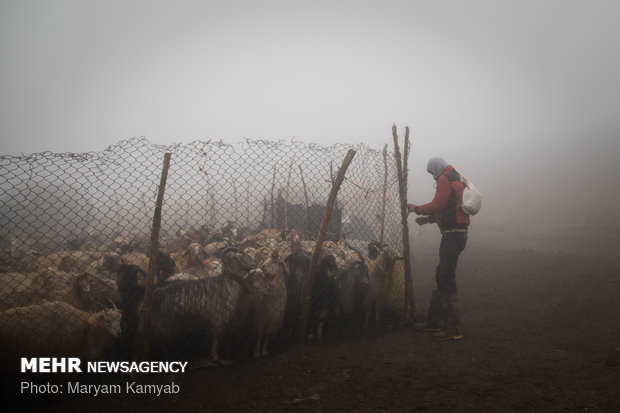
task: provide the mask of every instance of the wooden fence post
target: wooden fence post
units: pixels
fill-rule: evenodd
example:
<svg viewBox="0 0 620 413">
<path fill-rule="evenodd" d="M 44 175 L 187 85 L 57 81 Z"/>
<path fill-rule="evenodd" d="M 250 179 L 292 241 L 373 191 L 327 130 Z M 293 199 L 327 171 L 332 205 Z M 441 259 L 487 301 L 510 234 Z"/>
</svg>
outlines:
<svg viewBox="0 0 620 413">
<path fill-rule="evenodd" d="M 387 197 L 388 170 L 387 159 L 387 144 L 385 144 L 383 151 L 384 173 L 383 193 L 382 204 L 381 220 L 380 235 L 380 243 L 382 244 L 384 243 L 385 231 L 386 211 Z"/>
<path fill-rule="evenodd" d="M 395 151 L 394 155 L 398 173 L 400 203 L 401 209 L 401 216 L 404 262 L 405 290 L 404 315 L 406 321 L 414 321 L 415 317 L 415 298 L 413 294 L 411 267 L 411 257 L 409 235 L 407 199 L 407 190 L 408 170 L 407 166 L 409 151 L 409 128 L 405 127 L 404 158 L 401 158 L 401 153 L 398 140 L 396 125 L 393 125 L 392 130 L 393 139 Z"/>
<path fill-rule="evenodd" d="M 307 322 L 310 306 L 310 300 L 314 286 L 318 268 L 318 263 L 323 241 L 324 241 L 332 211 L 335 203 L 337 195 L 341 185 L 344 180 L 346 172 L 356 152 L 351 148 L 347 153 L 333 183 L 327 202 L 319 233 L 318 232 L 316 243 L 311 260 L 309 270 L 308 276 L 305 281 L 303 287 L 301 302 L 302 309 L 299 322 L 298 335 L 302 341 L 305 341 Z"/>
<path fill-rule="evenodd" d="M 274 193 L 276 182 L 277 162 L 275 165 L 274 163 L 272 182 L 271 190 L 270 194 L 271 198 L 271 224 L 270 228 L 275 228 L 276 220 L 276 205 L 274 199 Z"/>
<path fill-rule="evenodd" d="M 310 207 L 308 195 L 302 167 L 301 163 L 299 166 L 300 175 L 304 193 L 305 203 L 305 208 L 306 206 L 305 213 L 305 233 L 310 233 Z"/>
<path fill-rule="evenodd" d="M 149 261 L 143 301 L 140 307 L 140 320 L 139 327 L 134 342 L 133 360 L 145 360 L 148 356 L 150 343 L 148 333 L 150 329 L 151 317 L 151 305 L 155 275 L 155 264 L 159 246 L 159 239 L 161 224 L 161 214 L 165 189 L 171 157 L 171 153 L 165 153 L 160 182 L 157 196 L 152 225 L 149 255 Z"/>
</svg>

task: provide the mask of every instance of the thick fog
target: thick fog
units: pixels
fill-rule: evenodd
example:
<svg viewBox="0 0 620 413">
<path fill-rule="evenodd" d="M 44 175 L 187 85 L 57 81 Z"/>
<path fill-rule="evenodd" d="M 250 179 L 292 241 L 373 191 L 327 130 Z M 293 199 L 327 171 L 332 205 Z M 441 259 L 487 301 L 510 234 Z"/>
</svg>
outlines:
<svg viewBox="0 0 620 413">
<path fill-rule="evenodd" d="M 44 1 L 2 0 L 0 10 L 0 154 L 100 151 L 122 139 L 144 136 L 158 145 L 220 138 L 232 142 L 244 138 L 296 140 L 326 144 L 364 142 L 378 149 L 391 142 L 391 126 L 395 122 L 402 137 L 404 125 L 411 127 L 411 146 L 409 200 L 417 204 L 431 201 L 434 181 L 425 171 L 428 158 L 439 155 L 474 182 L 485 196 L 481 213 L 472 218 L 471 241 L 481 245 L 558 250 L 617 246 L 619 234 L 620 172 L 615 162 L 620 158 L 620 3 L 612 0 L 480 1 L 127 1 Z M 416 241 L 436 238 L 436 229 L 414 227 Z"/>
</svg>

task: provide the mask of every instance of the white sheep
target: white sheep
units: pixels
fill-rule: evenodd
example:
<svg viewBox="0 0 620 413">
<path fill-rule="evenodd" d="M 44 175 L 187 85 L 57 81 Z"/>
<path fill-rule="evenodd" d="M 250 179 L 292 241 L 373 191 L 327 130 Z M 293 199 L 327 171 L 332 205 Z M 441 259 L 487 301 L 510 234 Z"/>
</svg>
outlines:
<svg viewBox="0 0 620 413">
<path fill-rule="evenodd" d="M 4 353 L 4 357 L 75 356 L 85 359 L 94 360 L 102 357 L 106 349 L 120 335 L 120 312 L 115 309 L 109 309 L 94 313 L 89 313 L 78 309 L 64 302 L 56 301 L 45 301 L 39 304 L 12 308 L 0 313 L 0 343 Z"/>
</svg>

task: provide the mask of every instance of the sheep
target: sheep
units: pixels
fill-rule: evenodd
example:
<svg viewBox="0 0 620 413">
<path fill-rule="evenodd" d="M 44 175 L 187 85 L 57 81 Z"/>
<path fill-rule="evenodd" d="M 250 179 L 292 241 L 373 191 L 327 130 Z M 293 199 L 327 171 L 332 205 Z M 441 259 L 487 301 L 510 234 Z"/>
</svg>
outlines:
<svg viewBox="0 0 620 413">
<path fill-rule="evenodd" d="M 53 301 L 59 300 L 67 303 L 83 311 L 99 311 L 111 307 L 115 307 L 120 301 L 119 291 L 111 280 L 106 280 L 96 275 L 86 272 L 84 272 L 73 279 L 68 287 L 60 290 L 51 291 L 46 298 Z"/>
<path fill-rule="evenodd" d="M 206 258 L 205 253 L 202 247 L 199 243 L 191 243 L 188 247 L 186 254 L 188 256 L 187 259 L 186 266 L 190 267 L 193 266 L 200 266 L 205 259 Z"/>
<path fill-rule="evenodd" d="M 44 300 L 53 301 L 64 301 L 83 311 L 97 311 L 114 305 L 120 301 L 117 289 L 111 281 L 103 279 L 86 271 L 78 276 L 61 271 L 56 271 L 49 268 L 38 273 L 25 274 L 15 273 L 4 274 L 0 288 L 0 310 L 5 310 L 14 307 L 37 304 Z"/>
<path fill-rule="evenodd" d="M 38 251 L 32 249 L 34 243 L 30 242 L 14 239 L 10 241 L 9 245 L 0 251 L 0 268 L 1 272 L 12 272 L 26 273 L 36 271 L 38 268 L 37 264 L 38 260 L 41 255 Z"/>
<path fill-rule="evenodd" d="M 62 258 L 67 253 L 64 251 L 62 252 L 58 252 L 41 255 L 37 257 L 36 264 L 37 270 L 43 270 L 49 268 L 58 269 L 61 263 Z"/>
<path fill-rule="evenodd" d="M 66 356 L 75 356 L 88 360 L 97 360 L 104 356 L 104 353 L 120 333 L 120 312 L 115 309 L 108 309 L 95 313 L 89 313 L 78 309 L 64 302 L 58 301 L 45 301 L 39 304 L 12 308 L 0 313 L 0 344 L 3 351 L 3 356 L 8 358 L 19 357 L 53 356 L 57 357 Z"/>
<path fill-rule="evenodd" d="M 228 221 L 225 225 L 219 228 L 215 227 L 215 228 L 203 225 L 199 231 L 199 238 L 204 246 L 211 243 L 222 242 L 231 243 L 237 241 L 238 234 L 238 230 L 235 221 Z"/>
<path fill-rule="evenodd" d="M 263 229 L 257 233 L 249 235 L 240 241 L 240 246 L 245 248 L 246 247 L 260 248 L 266 245 L 267 241 L 271 239 L 281 239 L 281 231 L 276 229 Z"/>
<path fill-rule="evenodd" d="M 110 253 L 103 253 L 102 257 L 96 262 L 89 267 L 88 271 L 105 274 L 110 274 L 115 272 L 120 266 L 123 262 L 121 256 L 114 252 Z"/>
<path fill-rule="evenodd" d="M 260 267 L 260 271 L 251 271 L 248 275 L 248 280 L 257 288 L 259 284 L 263 289 L 262 295 L 258 301 L 252 315 L 251 322 L 257 336 L 254 358 L 264 357 L 268 355 L 268 350 L 269 340 L 275 337 L 279 332 L 282 327 L 284 319 L 287 299 L 287 294 L 284 279 L 286 267 L 284 263 L 280 260 L 277 250 L 274 250 L 270 258 L 263 262 Z M 254 275 L 258 278 L 257 282 L 253 282 Z"/>
<path fill-rule="evenodd" d="M 203 261 L 203 265 L 200 271 L 195 270 L 191 272 L 180 272 L 176 273 L 169 277 L 164 281 L 169 282 L 180 280 L 187 280 L 191 279 L 196 280 L 202 278 L 209 277 L 213 277 L 217 276 L 222 275 L 223 269 L 221 261 L 213 259 Z"/>
<path fill-rule="evenodd" d="M 9 272 L 3 274 L 0 278 L 0 310 L 5 310 L 14 307 L 29 305 L 42 300 L 44 297 L 37 285 L 34 281 L 38 274 L 34 273 Z"/>
<path fill-rule="evenodd" d="M 261 248 L 256 249 L 254 256 L 257 262 L 262 262 L 266 260 L 270 257 L 272 253 L 275 249 L 279 249 L 286 253 L 286 250 L 281 248 L 278 244 L 277 240 L 274 238 L 270 238 L 265 240 L 265 245 Z M 287 256 L 285 255 L 283 254 L 282 256 Z"/>
<path fill-rule="evenodd" d="M 149 251 L 150 241 L 149 237 L 139 231 L 131 232 L 125 231 L 113 239 L 111 246 L 114 251 L 122 255 L 134 252 L 145 252 Z"/>
<path fill-rule="evenodd" d="M 190 230 L 180 228 L 182 229 L 177 230 L 174 236 L 170 238 L 162 240 L 161 246 L 170 251 L 176 251 L 185 250 L 192 241 L 190 234 Z"/>
<path fill-rule="evenodd" d="M 149 258 L 147 255 L 140 252 L 131 252 L 126 254 L 121 254 L 122 259 L 123 263 L 136 265 L 140 268 L 145 272 L 148 270 Z"/>
<path fill-rule="evenodd" d="M 158 250 L 155 261 L 155 276 L 157 282 L 163 282 L 165 279 L 174 274 L 176 263 L 169 253 L 165 253 Z M 142 270 L 145 275 L 148 269 L 150 258 L 146 255 L 139 252 L 133 252 L 122 256 L 123 263 L 136 265 Z"/>
<path fill-rule="evenodd" d="M 220 358 L 218 346 L 227 329 L 237 327 L 245 321 L 257 295 L 255 290 L 246 279 L 249 271 L 256 267 L 253 259 L 236 248 L 227 248 L 222 252 L 223 274 L 219 276 L 203 278 L 196 280 L 180 280 L 168 283 L 155 289 L 153 293 L 150 334 L 152 343 L 159 343 L 166 356 L 174 338 L 186 333 L 197 332 L 209 332 L 212 338 L 210 360 L 215 363 L 230 364 Z"/>
<path fill-rule="evenodd" d="M 228 241 L 216 241 L 218 242 L 214 242 L 206 244 L 203 248 L 203 250 L 205 254 L 205 256 L 210 257 L 217 255 L 218 251 L 220 251 L 228 245 Z"/>
<path fill-rule="evenodd" d="M 64 252 L 60 254 L 61 256 L 60 262 L 58 265 L 58 269 L 62 271 L 69 272 L 76 272 L 87 271 L 91 266 L 93 262 L 101 258 L 101 253 L 96 253 L 92 254 L 88 252 L 80 251 L 74 251 L 72 252 Z"/>
<path fill-rule="evenodd" d="M 239 230 L 237 225 L 236 222 L 232 221 L 228 221 L 225 225 L 221 227 L 221 232 L 226 239 L 232 241 L 237 241 L 238 233 L 239 235 Z"/>
<path fill-rule="evenodd" d="M 205 250 L 199 243 L 195 242 L 189 244 L 183 253 L 173 253 L 174 261 L 178 261 L 179 265 L 178 266 L 180 271 L 183 272 L 195 275 L 199 275 L 205 271 L 204 264 L 203 264 L 207 257 Z"/>
</svg>

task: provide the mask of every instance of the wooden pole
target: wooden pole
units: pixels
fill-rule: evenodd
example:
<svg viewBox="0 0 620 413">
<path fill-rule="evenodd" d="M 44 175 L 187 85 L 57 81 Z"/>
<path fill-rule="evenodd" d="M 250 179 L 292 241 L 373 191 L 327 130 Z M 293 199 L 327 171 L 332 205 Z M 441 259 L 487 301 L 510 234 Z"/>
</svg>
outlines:
<svg viewBox="0 0 620 413">
<path fill-rule="evenodd" d="M 392 130 L 393 139 L 395 151 L 394 155 L 398 173 L 400 202 L 401 206 L 401 217 L 403 245 L 404 265 L 405 287 L 404 315 L 406 321 L 413 321 L 415 316 L 415 299 L 413 294 L 411 269 L 408 219 L 407 198 L 407 179 L 408 175 L 406 163 L 409 152 L 409 128 L 405 127 L 405 150 L 404 148 L 405 158 L 401 158 L 401 154 L 396 127 L 394 124 Z M 405 164 L 403 167 L 403 160 Z"/>
<path fill-rule="evenodd" d="M 307 322 L 310 306 L 310 300 L 318 270 L 318 263 L 323 241 L 324 241 L 332 211 L 335 203 L 337 195 L 341 185 L 344 180 L 346 172 L 357 151 L 350 149 L 347 153 L 339 170 L 330 192 L 319 232 L 317 236 L 316 244 L 311 259 L 308 276 L 305 281 L 303 286 L 301 307 L 302 309 L 299 322 L 298 336 L 305 341 Z"/>
<path fill-rule="evenodd" d="M 140 314 L 141 322 L 134 341 L 134 360 L 143 360 L 148 357 L 149 349 L 149 337 L 147 333 L 150 329 L 151 317 L 151 303 L 154 286 L 156 259 L 159 247 L 159 237 L 161 225 L 161 220 L 163 200 L 170 162 L 171 157 L 171 153 L 165 153 L 161 176 L 152 223 L 149 256 L 149 261 L 143 301 L 140 308 Z"/>
<path fill-rule="evenodd" d="M 381 224 L 380 239 L 380 243 L 384 244 L 385 232 L 386 212 L 387 196 L 388 170 L 387 157 L 387 144 L 385 144 L 383 151 L 384 173 L 383 194 L 382 201 Z"/>
<path fill-rule="evenodd" d="M 290 183 L 294 161 L 295 160 L 291 160 L 291 164 L 290 165 L 287 179 L 286 190 L 286 198 L 284 215 L 284 229 L 287 233 L 288 231 L 288 212 L 289 198 Z"/>
<path fill-rule="evenodd" d="M 305 203 L 306 208 L 305 221 L 305 232 L 309 233 L 310 229 L 310 220 L 309 201 L 306 184 L 305 181 L 302 167 L 300 164 L 299 167 L 300 175 L 304 193 Z"/>
<path fill-rule="evenodd" d="M 341 216 L 340 216 L 336 224 L 336 231 L 334 235 L 336 240 L 340 240 L 341 236 Z M 330 179 L 333 186 L 334 183 L 333 164 L 334 163 L 330 161 Z M 338 205 L 338 201 L 336 197 L 334 204 L 337 211 L 339 209 Z"/>
<path fill-rule="evenodd" d="M 275 220 L 276 208 L 274 200 L 274 192 L 275 188 L 276 180 L 277 162 L 275 165 L 274 163 L 271 191 L 270 196 L 271 194 L 271 228 L 275 228 Z"/>
</svg>

